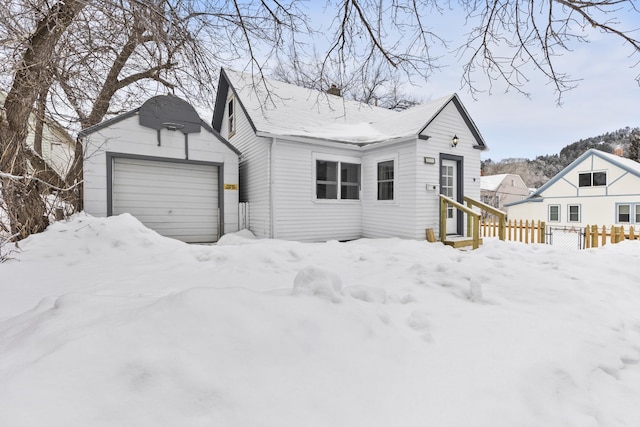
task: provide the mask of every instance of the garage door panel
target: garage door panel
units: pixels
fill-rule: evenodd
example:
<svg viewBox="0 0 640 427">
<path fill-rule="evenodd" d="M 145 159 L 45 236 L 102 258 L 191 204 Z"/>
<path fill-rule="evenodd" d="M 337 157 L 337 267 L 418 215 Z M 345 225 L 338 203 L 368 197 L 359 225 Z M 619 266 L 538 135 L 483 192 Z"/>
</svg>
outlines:
<svg viewBox="0 0 640 427">
<path fill-rule="evenodd" d="M 163 235 L 188 242 L 214 242 L 218 236 L 218 210 L 219 206 L 218 193 L 218 166 L 140 159 L 114 158 L 112 185 L 112 214 L 129 213 L 135 216 L 145 225 Z"/>
</svg>

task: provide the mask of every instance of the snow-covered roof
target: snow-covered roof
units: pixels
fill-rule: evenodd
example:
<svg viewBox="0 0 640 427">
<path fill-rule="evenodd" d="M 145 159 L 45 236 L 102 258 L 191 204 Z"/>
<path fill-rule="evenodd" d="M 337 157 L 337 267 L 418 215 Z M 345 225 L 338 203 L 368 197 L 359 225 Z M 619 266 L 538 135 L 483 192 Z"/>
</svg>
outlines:
<svg viewBox="0 0 640 427">
<path fill-rule="evenodd" d="M 345 99 L 338 96 L 236 71 L 225 70 L 221 73 L 227 80 L 253 124 L 255 131 L 273 135 L 306 137 L 358 144 L 365 144 L 418 135 L 431 120 L 450 102 L 455 99 L 464 111 L 456 94 L 452 94 L 400 112 Z M 220 86 L 216 109 L 218 114 L 222 114 L 221 107 L 227 92 Z M 478 144 L 485 145 L 475 127 L 472 123 L 472 129 L 478 136 Z M 214 116 L 214 128 L 216 120 L 222 120 Z"/>
<path fill-rule="evenodd" d="M 508 174 L 495 174 L 497 175 L 481 176 L 480 181 L 480 186 L 481 190 L 490 191 L 496 191 L 496 190 L 505 178 L 506 178 Z"/>
</svg>

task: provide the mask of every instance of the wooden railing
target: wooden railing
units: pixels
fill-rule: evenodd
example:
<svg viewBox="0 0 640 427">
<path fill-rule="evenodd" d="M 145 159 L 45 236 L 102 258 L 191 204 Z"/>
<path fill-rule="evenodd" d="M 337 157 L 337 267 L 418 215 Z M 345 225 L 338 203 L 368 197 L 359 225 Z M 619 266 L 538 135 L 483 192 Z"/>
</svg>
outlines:
<svg viewBox="0 0 640 427">
<path fill-rule="evenodd" d="M 481 222 L 481 231 L 482 237 L 498 237 L 503 240 L 515 241 L 525 243 L 546 243 L 546 226 L 545 222 L 541 221 L 528 220 L 524 221 L 517 221 L 511 220 L 503 222 L 492 218 L 487 218 Z"/>
<path fill-rule="evenodd" d="M 470 208 L 450 198 L 440 194 L 440 214 L 439 235 L 442 242 L 446 241 L 446 236 L 447 208 L 450 206 L 455 208 L 461 211 L 467 215 L 468 226 L 467 229 L 467 236 L 472 238 L 472 248 L 477 249 L 480 244 L 479 228 L 480 218 L 480 214 L 474 211 Z"/>
<path fill-rule="evenodd" d="M 608 229 L 604 226 L 600 227 L 594 225 L 585 227 L 585 241 L 584 248 L 596 248 L 607 244 L 607 238 L 611 244 L 618 243 L 627 239 L 630 240 L 640 240 L 640 230 L 636 232 L 633 226 L 629 227 L 628 231 L 625 231 L 624 226 L 613 226 Z"/>
<path fill-rule="evenodd" d="M 506 236 L 506 216 L 505 212 L 499 210 L 494 207 L 487 204 L 470 198 L 466 196 L 463 198 L 469 208 L 476 207 L 483 211 L 487 212 L 497 218 L 497 236 L 501 240 L 505 240 Z M 469 218 L 468 219 L 468 228 L 470 227 Z"/>
</svg>

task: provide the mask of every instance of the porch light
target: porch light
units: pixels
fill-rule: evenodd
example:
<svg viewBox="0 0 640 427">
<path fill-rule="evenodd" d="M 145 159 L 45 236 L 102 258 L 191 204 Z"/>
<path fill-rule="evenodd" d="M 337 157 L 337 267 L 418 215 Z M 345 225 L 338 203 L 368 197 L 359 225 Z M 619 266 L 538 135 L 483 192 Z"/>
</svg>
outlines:
<svg viewBox="0 0 640 427">
<path fill-rule="evenodd" d="M 453 135 L 455 136 L 452 139 L 452 143 L 451 141 L 452 147 L 456 147 L 459 141 L 459 137 L 458 139 L 457 135 Z"/>
</svg>

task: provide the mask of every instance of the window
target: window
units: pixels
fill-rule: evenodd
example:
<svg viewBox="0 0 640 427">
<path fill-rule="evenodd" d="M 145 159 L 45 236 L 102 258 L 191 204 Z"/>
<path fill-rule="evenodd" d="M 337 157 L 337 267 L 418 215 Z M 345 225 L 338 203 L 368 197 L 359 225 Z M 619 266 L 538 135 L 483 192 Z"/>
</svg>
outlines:
<svg viewBox="0 0 640 427">
<path fill-rule="evenodd" d="M 551 222 L 556 222 L 560 221 L 560 205 L 549 205 L 548 208 L 549 212 L 548 213 L 548 220 Z"/>
<path fill-rule="evenodd" d="M 617 207 L 617 223 L 629 223 L 631 218 L 631 205 L 629 204 L 618 204 Z"/>
<path fill-rule="evenodd" d="M 228 110 L 228 134 L 230 138 L 233 134 L 234 134 L 236 129 L 235 126 L 236 125 L 235 120 L 235 111 L 234 100 L 233 98 L 229 100 L 228 105 L 227 112 Z"/>
<path fill-rule="evenodd" d="M 580 205 L 569 205 L 568 208 L 568 221 L 571 222 L 580 222 Z"/>
<path fill-rule="evenodd" d="M 359 200 L 360 180 L 360 164 L 344 163 L 340 163 L 341 167 L 341 174 L 340 172 L 341 180 L 341 199 L 350 200 Z"/>
<path fill-rule="evenodd" d="M 377 200 L 394 200 L 394 161 L 392 160 L 379 162 L 377 166 Z"/>
<path fill-rule="evenodd" d="M 334 161 L 316 160 L 316 199 L 326 199 L 359 200 L 360 186 L 360 165 L 358 164 Z"/>
<path fill-rule="evenodd" d="M 606 172 L 594 172 L 593 175 L 593 186 L 606 186 L 607 182 L 606 176 Z"/>
<path fill-rule="evenodd" d="M 604 186 L 606 186 L 606 172 L 591 172 L 587 173 L 579 173 L 579 187 Z"/>
<path fill-rule="evenodd" d="M 634 208 L 635 210 L 635 222 L 636 224 L 640 223 L 640 204 L 635 204 Z"/>
</svg>

